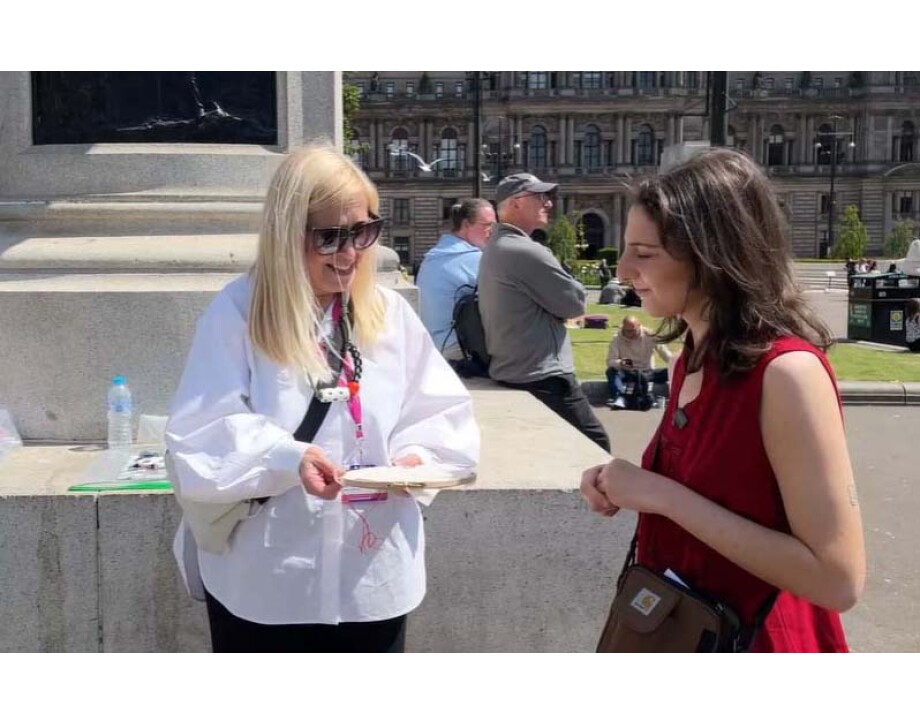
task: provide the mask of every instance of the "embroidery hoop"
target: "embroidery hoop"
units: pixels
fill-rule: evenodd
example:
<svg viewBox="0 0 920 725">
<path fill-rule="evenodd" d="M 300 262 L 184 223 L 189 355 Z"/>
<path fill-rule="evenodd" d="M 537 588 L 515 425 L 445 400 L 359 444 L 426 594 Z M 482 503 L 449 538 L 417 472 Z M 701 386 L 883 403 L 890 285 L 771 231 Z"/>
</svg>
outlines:
<svg viewBox="0 0 920 725">
<path fill-rule="evenodd" d="M 440 464 L 430 464 L 414 467 L 388 466 L 367 467 L 348 471 L 342 476 L 343 485 L 372 489 L 434 489 L 447 488 L 473 484 L 477 478 L 475 472 L 465 468 Z"/>
</svg>

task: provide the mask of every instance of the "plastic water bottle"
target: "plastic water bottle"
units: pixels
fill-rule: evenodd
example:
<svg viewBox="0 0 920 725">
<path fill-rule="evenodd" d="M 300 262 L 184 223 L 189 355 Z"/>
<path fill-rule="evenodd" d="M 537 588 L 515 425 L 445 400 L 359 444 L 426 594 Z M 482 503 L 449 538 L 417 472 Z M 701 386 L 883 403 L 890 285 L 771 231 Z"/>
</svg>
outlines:
<svg viewBox="0 0 920 725">
<path fill-rule="evenodd" d="M 109 449 L 121 449 L 130 447 L 133 443 L 132 426 L 133 402 L 131 393 L 123 376 L 116 376 L 112 381 L 112 385 L 108 392 L 108 430 L 107 441 Z"/>
</svg>

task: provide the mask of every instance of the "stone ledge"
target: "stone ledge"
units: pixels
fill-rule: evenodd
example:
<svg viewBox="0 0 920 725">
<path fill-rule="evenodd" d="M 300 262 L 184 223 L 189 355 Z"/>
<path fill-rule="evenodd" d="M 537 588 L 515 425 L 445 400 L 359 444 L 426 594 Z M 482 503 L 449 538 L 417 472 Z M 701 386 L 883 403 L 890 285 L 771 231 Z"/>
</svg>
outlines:
<svg viewBox="0 0 920 725">
<path fill-rule="evenodd" d="M 608 454 L 526 392 L 503 388 L 489 381 L 477 381 L 471 388 L 475 414 L 482 433 L 481 459 L 476 483 L 457 492 L 487 489 L 541 489 L 574 491 L 579 488 L 581 472 L 588 466 L 609 460 Z M 94 444 L 65 443 L 56 445 L 29 445 L 15 450 L 0 462 L 0 496 L 59 495 L 87 495 L 67 493 L 67 488 L 76 482 L 102 448 Z M 552 442 L 554 450 L 565 451 L 565 456 L 536 455 L 534 449 L 519 445 L 522 440 Z M 159 411 L 143 410 L 144 414 L 155 414 Z"/>
<path fill-rule="evenodd" d="M 428 596 L 411 618 L 406 647 L 411 651 L 592 651 L 608 609 L 618 570 L 636 523 L 632 513 L 609 520 L 590 513 L 577 492 L 583 469 L 608 460 L 608 455 L 526 392 L 502 388 L 488 380 L 475 380 L 469 385 L 482 432 L 482 455 L 475 486 L 443 491 L 423 513 L 426 523 Z M 100 450 L 91 446 L 26 446 L 0 461 L 0 579 L 14 596 L 0 598 L 0 651 L 209 651 L 206 609 L 185 595 L 171 551 L 171 541 L 180 515 L 173 496 L 157 492 L 72 494 L 65 492 Z M 638 457 L 639 448 L 622 453 Z"/>
<path fill-rule="evenodd" d="M 915 405 L 920 404 L 920 383 L 910 383 L 859 381 L 839 381 L 838 385 L 842 400 L 845 405 Z M 586 380 L 581 383 L 587 397 L 593 405 L 603 405 L 608 397 L 607 384 L 605 380 Z"/>
</svg>

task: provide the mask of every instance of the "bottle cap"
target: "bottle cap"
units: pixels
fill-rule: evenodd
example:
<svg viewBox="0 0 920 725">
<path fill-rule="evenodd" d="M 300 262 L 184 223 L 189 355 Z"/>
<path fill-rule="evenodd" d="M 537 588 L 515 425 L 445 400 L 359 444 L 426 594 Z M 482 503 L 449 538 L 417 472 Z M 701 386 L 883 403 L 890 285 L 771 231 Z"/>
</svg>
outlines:
<svg viewBox="0 0 920 725">
<path fill-rule="evenodd" d="M 120 376 L 115 376 L 112 381 L 112 385 L 118 386 L 125 385 L 126 382 L 124 377 L 119 375 Z"/>
</svg>

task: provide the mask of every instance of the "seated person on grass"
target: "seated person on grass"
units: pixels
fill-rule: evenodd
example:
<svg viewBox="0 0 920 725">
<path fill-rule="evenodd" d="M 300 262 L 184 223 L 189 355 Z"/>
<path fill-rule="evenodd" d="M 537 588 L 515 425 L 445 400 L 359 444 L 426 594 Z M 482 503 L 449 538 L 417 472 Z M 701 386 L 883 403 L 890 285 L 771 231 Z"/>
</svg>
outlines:
<svg viewBox="0 0 920 725">
<path fill-rule="evenodd" d="M 624 318 L 620 331 L 611 340 L 607 356 L 607 369 L 606 373 L 609 393 L 608 406 L 614 409 L 623 409 L 627 407 L 625 397 L 628 382 L 646 380 L 652 383 L 665 383 L 669 380 L 667 367 L 654 369 L 652 365 L 652 356 L 655 351 L 667 364 L 674 356 L 665 345 L 658 343 L 653 333 L 642 326 L 635 316 L 630 315 Z"/>
</svg>

